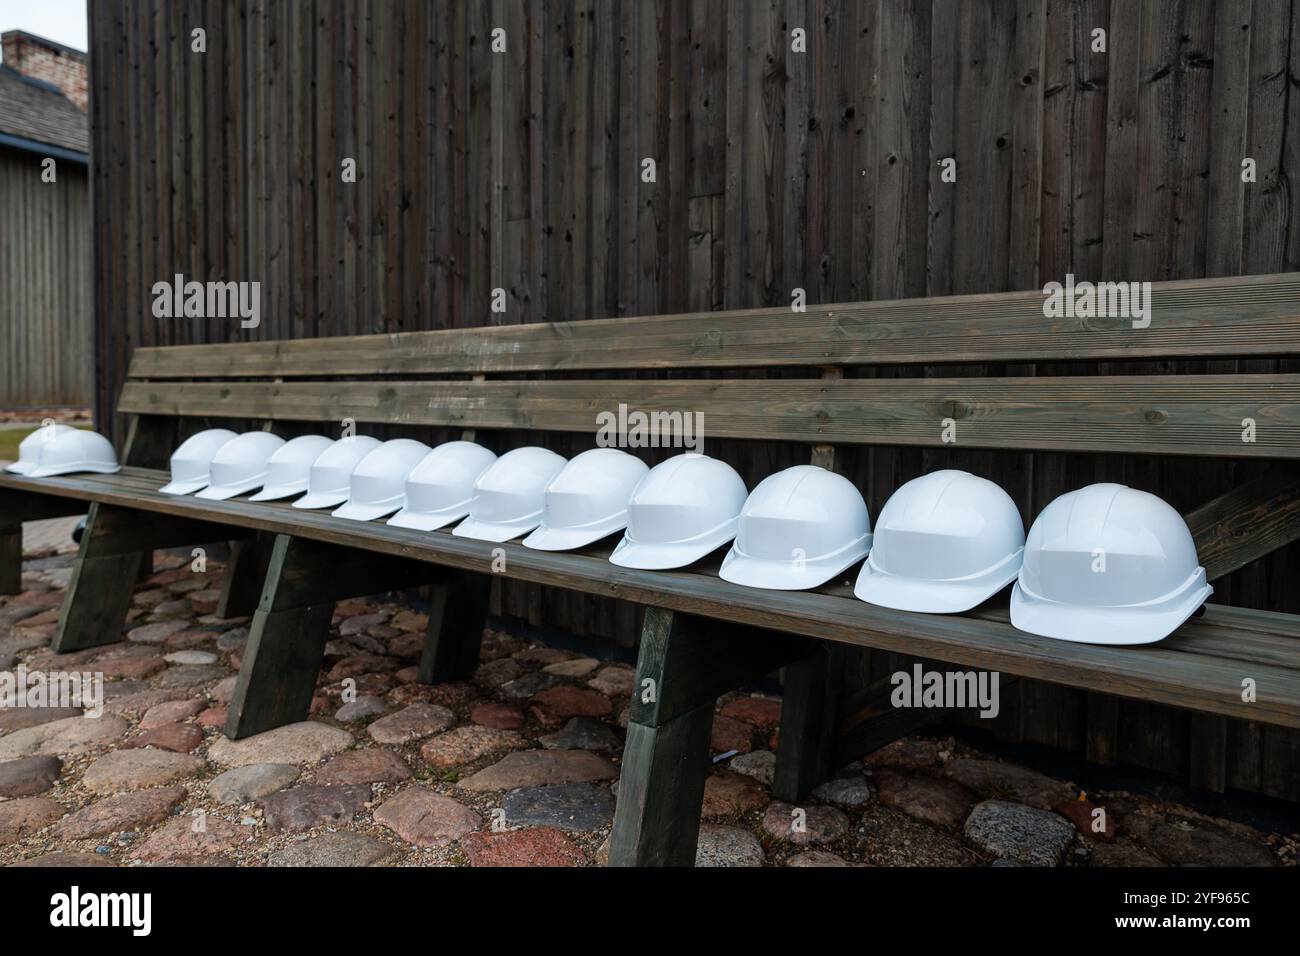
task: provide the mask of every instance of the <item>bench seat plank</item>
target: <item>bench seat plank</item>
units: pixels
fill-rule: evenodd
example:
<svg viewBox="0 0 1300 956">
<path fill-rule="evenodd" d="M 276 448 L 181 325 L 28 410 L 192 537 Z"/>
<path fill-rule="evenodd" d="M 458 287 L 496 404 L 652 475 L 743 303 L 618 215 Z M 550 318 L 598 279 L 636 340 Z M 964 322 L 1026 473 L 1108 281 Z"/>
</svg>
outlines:
<svg viewBox="0 0 1300 956">
<path fill-rule="evenodd" d="M 1191 357 L 1283 356 L 1300 354 L 1300 275 L 1290 274 L 1153 282 L 1151 324 L 1135 330 L 1129 318 L 1044 317 L 1040 290 L 844 304 L 811 305 L 801 314 L 782 307 L 468 329 L 278 341 L 142 348 L 135 351 L 129 374 L 131 378 L 223 378 L 526 372 L 593 369 L 661 369 L 882 364 L 940 364 Z"/>
<path fill-rule="evenodd" d="M 133 413 L 306 421 L 338 421 L 496 429 L 517 428 L 596 433 L 601 413 L 627 410 L 704 412 L 702 427 L 705 437 L 933 447 L 944 444 L 944 420 L 955 422 L 955 447 L 1300 459 L 1300 374 L 809 380 L 804 379 L 722 380 L 227 382 L 127 382 L 118 409 Z M 1243 419 L 1255 420 L 1254 441 L 1243 441 Z"/>
<path fill-rule="evenodd" d="M 966 616 L 913 614 L 875 607 L 854 599 L 843 581 L 814 592 L 769 592 L 730 584 L 717 578 L 713 566 L 669 573 L 620 568 L 606 561 L 609 541 L 579 553 L 533 551 L 518 544 L 497 545 L 456 537 L 445 531 L 429 533 L 333 518 L 326 512 L 296 510 L 283 503 L 255 503 L 237 499 L 217 503 L 157 493 L 167 476 L 161 471 L 127 468 L 117 475 L 77 475 L 35 480 L 2 474 L 0 487 L 93 501 L 313 539 L 490 574 L 493 548 L 504 547 L 510 577 L 748 625 L 1062 683 L 1084 689 L 1291 727 L 1300 727 L 1300 639 L 1287 648 L 1297 630 L 1294 616 L 1211 606 L 1203 618 L 1191 620 L 1165 642 L 1145 647 L 1111 647 L 1064 643 L 1019 632 L 1006 623 L 1005 609 L 992 606 Z M 1246 704 L 1241 698 L 1241 681 L 1248 677 L 1256 681 L 1258 701 Z"/>
</svg>

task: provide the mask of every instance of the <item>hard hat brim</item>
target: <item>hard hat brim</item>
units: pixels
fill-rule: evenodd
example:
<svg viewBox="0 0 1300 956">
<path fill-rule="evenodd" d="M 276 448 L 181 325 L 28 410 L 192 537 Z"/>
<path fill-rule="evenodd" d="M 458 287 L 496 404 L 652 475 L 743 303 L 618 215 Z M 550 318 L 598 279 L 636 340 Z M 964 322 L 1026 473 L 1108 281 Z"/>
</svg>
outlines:
<svg viewBox="0 0 1300 956">
<path fill-rule="evenodd" d="M 11 473 L 26 476 L 36 467 L 36 463 L 32 461 L 21 461 L 13 462 L 6 466 L 5 471 Z"/>
<path fill-rule="evenodd" d="M 711 539 L 706 542 L 651 543 L 631 541 L 625 536 L 610 555 L 609 561 L 618 566 L 640 570 L 670 570 L 685 567 L 702 559 L 730 542 L 734 536 L 736 526 L 732 521 L 730 535 L 720 539 Z"/>
<path fill-rule="evenodd" d="M 291 504 L 293 508 L 308 509 L 312 510 L 328 508 L 333 508 L 347 501 L 349 493 L 345 490 L 326 492 L 311 492 Z"/>
<path fill-rule="evenodd" d="M 203 489 L 208 486 L 209 480 L 205 478 L 182 481 L 173 480 L 158 489 L 160 493 L 171 495 L 188 495 Z"/>
<path fill-rule="evenodd" d="M 522 543 L 529 548 L 546 551 L 566 551 L 585 547 L 620 531 L 625 527 L 625 523 L 610 522 L 598 527 L 576 528 L 557 528 L 539 527 L 525 538 Z"/>
<path fill-rule="evenodd" d="M 1213 588 L 1205 584 L 1202 570 L 1195 584 L 1171 601 L 1155 605 L 1124 607 L 1101 607 L 1067 604 L 1045 600 L 1026 591 L 1018 580 L 1013 590 L 1010 605 L 1011 624 L 1017 629 L 1035 635 L 1079 643 L 1113 645 L 1141 645 L 1161 641 L 1180 627 L 1213 594 Z"/>
<path fill-rule="evenodd" d="M 261 487 L 265 476 L 260 476 L 254 479 L 249 479 L 238 483 L 226 485 L 211 485 L 196 493 L 195 498 L 207 500 L 227 500 Z"/>
<path fill-rule="evenodd" d="M 854 595 L 861 600 L 880 607 L 922 613 L 959 613 L 973 609 L 988 600 L 1017 579 L 1021 564 L 1020 560 L 1004 563 L 986 574 L 957 580 L 939 581 L 925 580 L 889 574 L 878 569 L 869 561 L 864 565 L 855 584 Z"/>
<path fill-rule="evenodd" d="M 807 590 L 821 586 L 866 557 L 870 547 L 870 534 L 863 546 L 823 560 L 808 560 L 802 563 L 801 570 L 795 571 L 793 560 L 775 561 L 740 555 L 733 545 L 722 565 L 718 575 L 724 580 L 743 586 L 773 590 Z"/>
<path fill-rule="evenodd" d="M 26 473 L 25 477 L 35 478 L 46 477 L 51 477 L 75 473 L 85 473 L 114 474 L 120 471 L 120 465 L 111 465 L 96 463 L 81 462 L 64 465 L 34 468 Z"/>
<path fill-rule="evenodd" d="M 391 526 L 423 531 L 432 531 L 441 529 L 467 516 L 469 512 L 467 507 L 444 512 L 422 512 L 404 508 L 400 510 L 386 523 Z"/>
<path fill-rule="evenodd" d="M 540 514 L 536 517 L 513 522 L 490 522 L 468 517 L 452 530 L 452 534 L 456 536 L 501 543 L 512 540 L 533 530 L 540 524 Z"/>
<path fill-rule="evenodd" d="M 353 502 L 349 501 L 332 512 L 332 516 L 357 521 L 368 521 L 387 516 L 400 509 L 401 505 L 400 501 L 373 504 Z"/>
<path fill-rule="evenodd" d="M 249 501 L 267 501 L 278 500 L 301 494 L 307 489 L 307 479 L 302 481 L 266 487 L 250 497 Z"/>
</svg>

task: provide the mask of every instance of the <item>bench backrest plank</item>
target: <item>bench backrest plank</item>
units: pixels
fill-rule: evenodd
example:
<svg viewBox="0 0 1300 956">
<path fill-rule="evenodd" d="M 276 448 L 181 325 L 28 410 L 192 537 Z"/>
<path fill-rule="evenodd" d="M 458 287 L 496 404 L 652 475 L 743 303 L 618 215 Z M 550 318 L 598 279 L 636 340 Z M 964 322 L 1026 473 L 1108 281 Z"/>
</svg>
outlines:
<svg viewBox="0 0 1300 956">
<path fill-rule="evenodd" d="M 1044 293 L 1037 291 L 811 306 L 799 314 L 787 307 L 336 338 L 142 348 L 135 351 L 127 377 L 140 379 L 245 378 L 500 373 L 593 370 L 787 367 L 1140 359 L 1144 358 L 1300 356 L 1300 273 L 1152 283 L 1151 325 L 1137 330 L 1129 318 L 1044 317 Z"/>
<path fill-rule="evenodd" d="M 356 422 L 474 428 L 517 428 L 595 434 L 601 413 L 616 413 L 618 408 L 702 413 L 704 437 L 827 443 L 939 446 L 945 444 L 944 420 L 951 420 L 959 447 L 1300 459 L 1300 375 L 1186 375 L 945 379 L 807 379 L 526 381 L 135 382 L 125 385 L 119 409 L 131 413 L 332 422 L 352 417 Z M 1243 442 L 1242 420 L 1258 419 L 1253 442 Z"/>
</svg>

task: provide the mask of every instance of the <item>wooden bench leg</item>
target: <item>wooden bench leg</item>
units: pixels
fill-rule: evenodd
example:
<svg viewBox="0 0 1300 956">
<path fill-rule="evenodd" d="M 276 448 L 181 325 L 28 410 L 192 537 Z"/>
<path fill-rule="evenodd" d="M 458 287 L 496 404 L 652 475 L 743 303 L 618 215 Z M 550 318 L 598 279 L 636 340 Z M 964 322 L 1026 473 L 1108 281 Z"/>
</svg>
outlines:
<svg viewBox="0 0 1300 956">
<path fill-rule="evenodd" d="M 158 515 L 92 502 L 53 645 L 55 652 L 63 653 L 120 641 L 134 586 L 145 558 L 154 548 L 171 547 L 184 543 L 216 540 L 231 534 L 233 529 L 212 523 Z"/>
<path fill-rule="evenodd" d="M 121 641 L 132 596 L 132 588 L 137 579 L 142 556 L 139 552 L 106 557 L 84 557 L 85 541 L 83 537 L 83 555 L 77 559 L 63 606 L 56 635 L 51 648 L 59 654 Z"/>
<path fill-rule="evenodd" d="M 335 601 L 424 584 L 440 572 L 421 562 L 285 535 L 275 536 L 260 601 L 255 613 L 224 732 L 235 740 L 307 718 L 324 654 Z"/>
<path fill-rule="evenodd" d="M 709 767 L 709 742 L 715 704 L 709 701 L 657 727 L 629 721 L 620 777 L 618 798 L 610 848 L 610 866 L 694 866 L 705 783 Z"/>
<path fill-rule="evenodd" d="M 430 684 L 470 678 L 478 666 L 483 631 L 486 621 L 491 580 L 486 574 L 462 573 L 434 583 L 431 589 L 431 603 L 426 639 L 420 662 L 418 679 L 420 683 Z"/>
<path fill-rule="evenodd" d="M 217 616 L 224 618 L 251 616 L 257 608 L 274 544 L 274 536 L 261 531 L 254 538 L 230 542 L 230 561 L 227 568 L 216 612 Z"/>
<path fill-rule="evenodd" d="M 334 602 L 330 600 L 321 603 L 269 610 L 259 607 L 256 611 L 229 709 L 225 733 L 231 739 L 237 739 L 307 718 L 324 654 Z M 272 589 L 276 584 L 268 578 L 267 587 Z"/>
<path fill-rule="evenodd" d="M 845 654 L 843 646 L 821 642 L 809 656 L 785 667 L 780 729 L 773 789 L 775 799 L 793 803 L 803 799 L 834 770 L 838 711 Z"/>
<path fill-rule="evenodd" d="M 21 593 L 22 589 L 22 531 L 21 524 L 0 527 L 0 594 L 8 595 Z"/>
<path fill-rule="evenodd" d="M 1220 715 L 1192 713 L 1189 720 L 1190 738 L 1190 783 L 1195 787 L 1217 793 L 1225 792 L 1227 785 L 1227 719 Z"/>
<path fill-rule="evenodd" d="M 22 522 L 82 514 L 87 510 L 86 503 L 73 499 L 18 491 L 11 489 L 0 489 L 0 595 L 20 593 L 23 589 L 21 580 L 22 548 Z"/>
<path fill-rule="evenodd" d="M 791 661 L 808 656 L 808 643 L 800 639 L 653 608 L 646 611 L 640 645 L 636 684 L 632 699 L 609 856 L 610 866 L 689 866 L 694 864 L 705 781 L 709 768 L 709 740 L 716 699 L 721 693 L 748 684 Z"/>
<path fill-rule="evenodd" d="M 57 631 L 51 647 L 55 652 L 63 653 L 121 641 L 134 585 L 138 577 L 141 554 L 128 548 L 119 550 L 113 543 L 116 536 L 132 524 L 140 521 L 140 514 L 92 502 L 67 593 L 64 599 Z"/>
</svg>

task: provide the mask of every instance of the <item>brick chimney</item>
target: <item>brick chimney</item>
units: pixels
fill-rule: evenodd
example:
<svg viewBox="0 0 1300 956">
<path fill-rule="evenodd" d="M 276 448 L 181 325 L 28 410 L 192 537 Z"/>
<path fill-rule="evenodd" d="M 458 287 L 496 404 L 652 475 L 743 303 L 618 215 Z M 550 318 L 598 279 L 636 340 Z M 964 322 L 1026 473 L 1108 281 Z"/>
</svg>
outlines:
<svg viewBox="0 0 1300 956">
<path fill-rule="evenodd" d="M 85 112 L 88 106 L 86 53 L 20 30 L 11 30 L 0 35 L 4 63 L 15 71 L 58 87 L 68 99 Z"/>
</svg>

